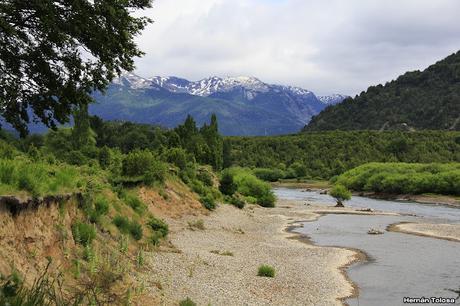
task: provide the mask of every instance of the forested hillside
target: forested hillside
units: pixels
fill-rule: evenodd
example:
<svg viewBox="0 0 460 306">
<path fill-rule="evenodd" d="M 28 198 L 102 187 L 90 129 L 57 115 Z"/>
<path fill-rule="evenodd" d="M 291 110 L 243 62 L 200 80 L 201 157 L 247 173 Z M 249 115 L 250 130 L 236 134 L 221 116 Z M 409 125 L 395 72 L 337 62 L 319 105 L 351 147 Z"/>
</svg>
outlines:
<svg viewBox="0 0 460 306">
<path fill-rule="evenodd" d="M 260 176 L 264 175 L 264 167 L 272 170 L 265 169 L 265 176 L 271 175 L 271 181 L 280 178 L 294 178 L 299 177 L 327 179 L 360 165 L 370 162 L 416 162 L 423 163 L 460 161 L 460 132 L 425 131 L 408 133 L 396 131 L 379 132 L 371 131 L 333 131 L 329 132 L 315 132 L 296 135 L 273 137 L 227 137 L 224 142 L 224 166 L 237 165 L 245 167 L 259 168 Z"/>
<path fill-rule="evenodd" d="M 328 107 L 318 115 L 312 118 L 311 122 L 303 129 L 307 131 L 336 130 L 362 130 L 366 129 L 377 130 L 412 129 L 420 130 L 424 129 L 439 130 L 460 130 L 460 52 L 453 54 L 422 71 L 407 72 L 399 78 L 384 85 L 373 86 L 353 99 L 349 98 L 340 104 Z"/>
</svg>

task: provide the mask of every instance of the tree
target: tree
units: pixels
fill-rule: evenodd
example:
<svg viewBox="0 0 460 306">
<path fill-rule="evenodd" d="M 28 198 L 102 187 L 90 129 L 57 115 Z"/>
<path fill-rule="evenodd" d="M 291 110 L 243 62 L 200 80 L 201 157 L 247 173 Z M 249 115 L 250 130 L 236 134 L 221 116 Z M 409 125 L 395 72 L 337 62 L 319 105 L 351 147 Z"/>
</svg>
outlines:
<svg viewBox="0 0 460 306">
<path fill-rule="evenodd" d="M 331 188 L 330 195 L 336 199 L 337 203 L 336 207 L 344 207 L 343 202 L 351 199 L 351 192 L 344 186 L 340 184 L 336 184 L 332 189 Z"/>
<path fill-rule="evenodd" d="M 237 186 L 232 175 L 232 174 L 227 171 L 223 171 L 222 176 L 220 180 L 220 184 L 219 189 L 222 193 L 222 194 L 231 196 L 232 195 L 237 191 Z"/>
<path fill-rule="evenodd" d="M 113 78 L 124 70 L 131 71 L 134 67 L 133 58 L 143 54 L 135 44 L 134 38 L 151 21 L 147 18 L 131 16 L 134 9 L 144 9 L 151 6 L 151 0 L 109 1 L 98 1 L 82 0 L 78 1 L 58 0 L 24 1 L 6 0 L 0 3 L 0 115 L 24 136 L 28 133 L 27 125 L 32 114 L 35 121 L 42 121 L 47 127 L 55 128 L 57 123 L 62 124 L 69 121 L 69 117 L 75 109 L 92 101 L 90 94 L 96 90 L 103 91 Z"/>
</svg>

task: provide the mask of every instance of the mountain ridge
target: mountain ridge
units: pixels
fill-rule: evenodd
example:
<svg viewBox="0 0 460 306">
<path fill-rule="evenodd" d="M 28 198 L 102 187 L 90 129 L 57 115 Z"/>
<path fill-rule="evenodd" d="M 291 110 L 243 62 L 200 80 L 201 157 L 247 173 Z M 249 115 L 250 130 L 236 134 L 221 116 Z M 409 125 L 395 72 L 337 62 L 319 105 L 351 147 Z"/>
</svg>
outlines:
<svg viewBox="0 0 460 306">
<path fill-rule="evenodd" d="M 341 104 L 329 106 L 319 114 L 313 117 L 303 131 L 344 130 L 431 130 L 460 130 L 460 51 L 439 61 L 422 71 L 415 71 L 407 72 L 396 79 L 383 85 L 372 86 L 354 98 L 345 99 Z"/>
<path fill-rule="evenodd" d="M 168 77 L 157 76 L 149 78 L 144 78 L 132 73 L 125 73 L 113 81 L 106 91 L 106 95 L 97 93 L 93 96 L 98 103 L 90 105 L 90 113 L 101 117 L 107 120 L 127 120 L 140 123 L 158 124 L 171 128 L 182 122 L 188 114 L 192 115 L 200 126 L 206 122 L 213 112 L 217 115 L 221 132 L 225 135 L 270 135 L 289 134 L 299 132 L 312 116 L 318 113 L 328 105 L 329 101 L 319 100 L 313 92 L 299 87 L 269 84 L 254 77 L 241 76 L 237 77 L 210 77 L 196 81 L 190 81 L 184 78 L 172 76 Z M 335 103 L 339 102 L 341 95 L 336 95 L 329 100 L 335 99 Z"/>
</svg>

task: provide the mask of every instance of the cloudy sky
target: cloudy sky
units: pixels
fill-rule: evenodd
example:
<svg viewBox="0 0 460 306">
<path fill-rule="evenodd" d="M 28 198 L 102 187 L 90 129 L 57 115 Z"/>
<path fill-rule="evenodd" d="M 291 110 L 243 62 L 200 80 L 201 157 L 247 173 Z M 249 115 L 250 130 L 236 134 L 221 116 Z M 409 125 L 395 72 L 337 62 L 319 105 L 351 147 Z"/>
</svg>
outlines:
<svg viewBox="0 0 460 306">
<path fill-rule="evenodd" d="M 352 95 L 357 94 L 371 85 L 388 81 L 408 70 L 424 69 L 429 65 L 460 49 L 460 1 L 456 0 L 154 0 L 153 8 L 143 13 L 155 20 L 137 40 L 146 55 L 137 61 L 137 74 L 146 77 L 157 75 L 174 75 L 196 80 L 210 76 L 233 76 L 244 75 L 257 77 L 265 82 L 299 86 L 313 91 L 318 94 L 342 93 Z"/>
</svg>

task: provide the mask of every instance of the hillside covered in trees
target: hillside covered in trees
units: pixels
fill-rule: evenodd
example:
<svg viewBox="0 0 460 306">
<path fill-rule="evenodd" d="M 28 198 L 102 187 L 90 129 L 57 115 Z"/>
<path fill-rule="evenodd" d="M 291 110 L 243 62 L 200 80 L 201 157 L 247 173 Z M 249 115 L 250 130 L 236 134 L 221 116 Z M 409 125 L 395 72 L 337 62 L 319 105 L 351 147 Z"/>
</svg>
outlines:
<svg viewBox="0 0 460 306">
<path fill-rule="evenodd" d="M 280 178 L 297 178 L 328 179 L 360 165 L 370 162 L 393 162 L 426 163 L 438 162 L 443 163 L 460 161 L 460 132 L 432 131 L 422 131 L 409 133 L 397 131 L 378 132 L 374 131 L 331 131 L 327 132 L 314 132 L 295 135 L 272 137 L 225 137 L 223 149 L 224 155 L 223 162 L 224 166 L 235 165 L 252 168 L 256 168 L 255 173 L 266 180 L 276 180 Z"/>
<path fill-rule="evenodd" d="M 460 130 L 460 52 L 453 54 L 422 71 L 408 72 L 394 80 L 383 85 L 372 86 L 354 98 L 349 98 L 340 104 L 328 107 L 318 115 L 312 118 L 311 122 L 305 127 L 303 131 L 339 130 L 362 130 L 366 129 L 375 130 L 410 129 L 421 130 L 425 129 L 436 130 Z"/>
</svg>

